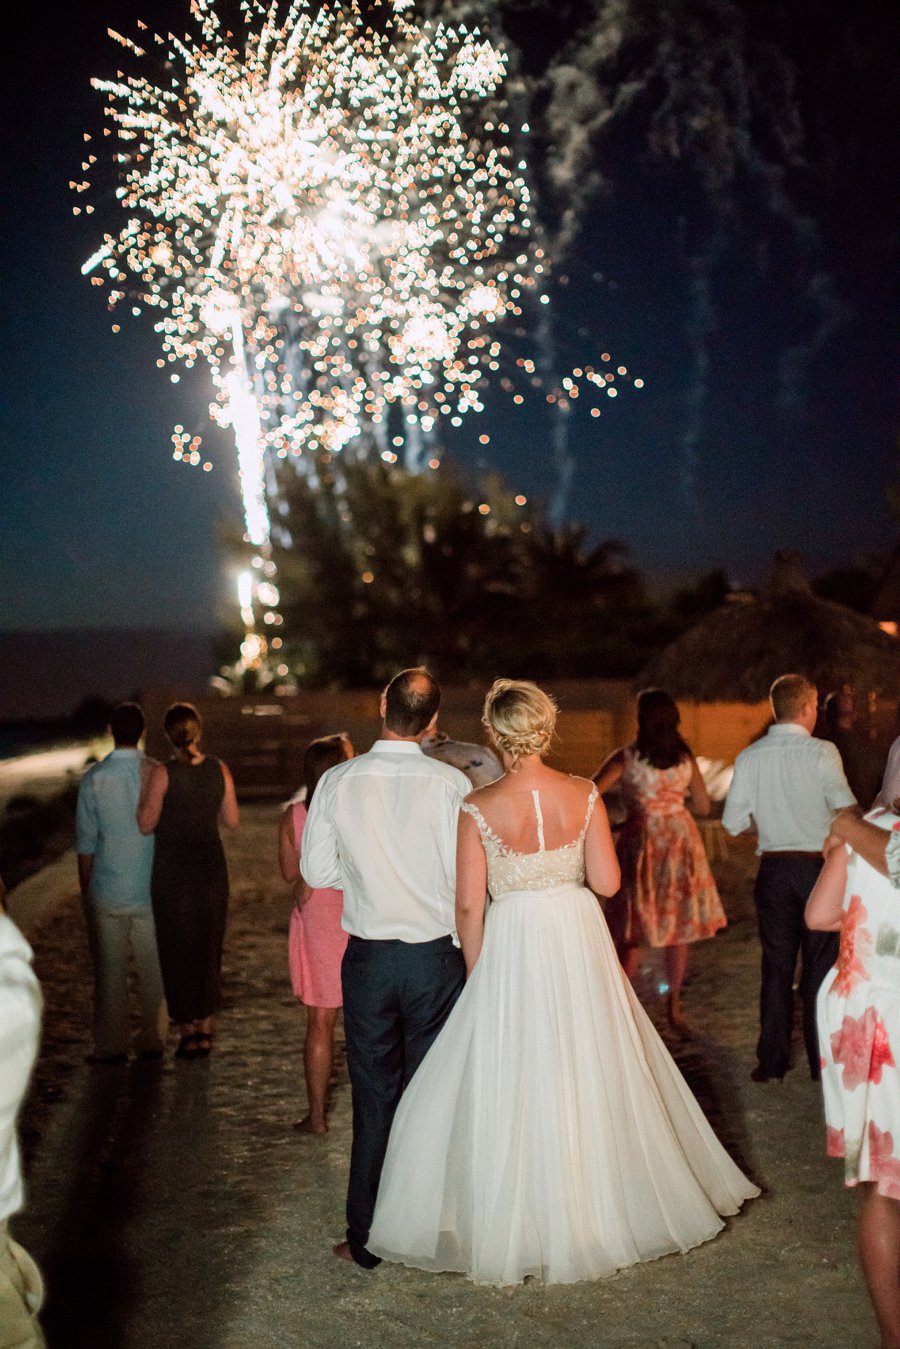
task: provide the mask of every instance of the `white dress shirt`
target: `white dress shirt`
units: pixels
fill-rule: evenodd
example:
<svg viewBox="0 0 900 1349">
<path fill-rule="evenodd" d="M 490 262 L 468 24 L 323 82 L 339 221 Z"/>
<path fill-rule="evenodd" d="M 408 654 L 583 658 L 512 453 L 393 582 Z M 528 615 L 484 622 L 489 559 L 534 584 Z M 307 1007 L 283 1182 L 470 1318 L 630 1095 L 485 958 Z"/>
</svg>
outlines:
<svg viewBox="0 0 900 1349">
<path fill-rule="evenodd" d="M 754 822 L 758 832 L 757 852 L 782 851 L 820 851 L 828 834 L 833 811 L 856 803 L 847 783 L 838 750 L 832 743 L 815 738 L 800 724 L 784 722 L 771 726 L 766 735 L 739 754 L 723 812 L 723 827 L 732 835 L 740 834 Z"/>
<path fill-rule="evenodd" d="M 378 740 L 369 752 L 329 769 L 317 785 L 303 833 L 300 865 L 303 877 L 311 887 L 343 890 L 343 927 L 349 934 L 371 940 L 398 940 L 417 944 L 455 933 L 455 853 L 459 806 L 470 790 L 470 782 L 460 770 L 425 756 L 414 741 Z"/>
<path fill-rule="evenodd" d="M 32 950 L 12 920 L 0 911 L 0 1223 L 21 1208 L 23 1195 L 16 1129 L 16 1118 L 24 1096 L 37 1052 L 40 1029 L 41 996 L 37 980 L 31 968 Z"/>
</svg>

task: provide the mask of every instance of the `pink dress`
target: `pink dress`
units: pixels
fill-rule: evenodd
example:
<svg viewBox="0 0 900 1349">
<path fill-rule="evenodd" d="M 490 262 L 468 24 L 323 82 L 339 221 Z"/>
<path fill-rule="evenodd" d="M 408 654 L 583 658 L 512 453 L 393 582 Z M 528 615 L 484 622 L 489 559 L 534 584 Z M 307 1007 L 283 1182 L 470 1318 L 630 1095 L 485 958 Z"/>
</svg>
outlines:
<svg viewBox="0 0 900 1349">
<path fill-rule="evenodd" d="M 626 941 L 631 945 L 657 947 L 689 943 L 709 937 L 726 925 L 727 921 L 698 830 L 684 802 L 693 775 L 690 759 L 664 770 L 656 768 L 628 747 L 620 786 L 629 813 L 616 847 L 622 871 L 620 897 L 627 907 Z"/>
<path fill-rule="evenodd" d="M 341 927 L 342 891 L 328 888 L 314 890 L 307 902 L 299 912 L 294 908 L 291 915 L 288 942 L 288 958 L 293 993 L 308 1006 L 328 1008 L 342 1007 L 341 964 L 349 936 Z M 299 853 L 307 812 L 305 803 L 297 802 L 291 806 L 295 841 Z"/>
</svg>

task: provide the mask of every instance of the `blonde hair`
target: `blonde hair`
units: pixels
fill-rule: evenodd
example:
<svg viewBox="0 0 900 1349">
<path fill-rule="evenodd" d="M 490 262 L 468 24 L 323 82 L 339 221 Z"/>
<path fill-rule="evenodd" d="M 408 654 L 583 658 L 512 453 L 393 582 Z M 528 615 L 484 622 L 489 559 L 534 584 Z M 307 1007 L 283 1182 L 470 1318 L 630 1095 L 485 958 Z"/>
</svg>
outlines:
<svg viewBox="0 0 900 1349">
<path fill-rule="evenodd" d="M 557 714 L 557 706 L 554 700 L 531 681 L 497 679 L 486 696 L 483 712 L 482 723 L 499 749 L 515 761 L 534 754 L 543 755 L 549 747 L 554 731 Z"/>
<path fill-rule="evenodd" d="M 817 687 L 804 676 L 796 674 L 786 674 L 775 680 L 770 689 L 770 699 L 774 715 L 777 721 L 794 720 L 801 716 L 806 706 L 817 697 Z"/>
</svg>

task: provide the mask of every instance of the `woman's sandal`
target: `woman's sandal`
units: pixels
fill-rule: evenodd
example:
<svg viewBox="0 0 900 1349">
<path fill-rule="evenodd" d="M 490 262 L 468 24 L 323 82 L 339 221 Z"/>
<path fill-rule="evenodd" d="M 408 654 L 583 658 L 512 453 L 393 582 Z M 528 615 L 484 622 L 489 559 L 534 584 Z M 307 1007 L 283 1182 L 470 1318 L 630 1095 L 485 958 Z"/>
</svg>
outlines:
<svg viewBox="0 0 900 1349">
<path fill-rule="evenodd" d="M 212 1034 L 201 1032 L 195 1034 L 194 1038 L 195 1044 L 194 1054 L 199 1057 L 206 1057 L 210 1054 L 212 1046 Z"/>
<path fill-rule="evenodd" d="M 198 1044 L 199 1036 L 195 1034 L 189 1034 L 182 1037 L 173 1057 L 181 1059 L 192 1059 L 197 1057 L 200 1052 Z"/>
</svg>

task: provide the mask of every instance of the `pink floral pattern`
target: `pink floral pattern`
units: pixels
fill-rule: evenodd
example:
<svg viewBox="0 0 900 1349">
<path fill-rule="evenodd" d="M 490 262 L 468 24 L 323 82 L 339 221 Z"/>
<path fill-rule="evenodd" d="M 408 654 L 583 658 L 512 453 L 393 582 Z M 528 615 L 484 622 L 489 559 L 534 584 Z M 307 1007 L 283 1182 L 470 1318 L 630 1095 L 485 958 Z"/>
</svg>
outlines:
<svg viewBox="0 0 900 1349">
<path fill-rule="evenodd" d="M 894 1145 L 892 1133 L 878 1128 L 874 1122 L 870 1122 L 868 1131 L 870 1168 L 873 1178 L 878 1184 L 879 1191 L 892 1199 L 900 1199 L 900 1160 L 894 1154 Z"/>
<path fill-rule="evenodd" d="M 900 929 L 900 888 L 850 851 L 839 957 L 833 973 L 823 984 L 818 997 L 818 1020 L 826 1126 L 827 1154 L 844 1159 L 845 1184 L 872 1182 L 886 1196 L 900 1200 L 900 1072 L 894 1050 L 900 1042 L 900 965 L 897 936 Z M 869 821 L 888 831 L 889 847 L 899 839 L 900 811 L 871 811 Z"/>
<path fill-rule="evenodd" d="M 843 1087 L 849 1091 L 866 1082 L 880 1083 L 884 1065 L 895 1066 L 886 1028 L 876 1010 L 870 1006 L 860 1018 L 844 1017 L 841 1028 L 831 1036 L 831 1047 L 833 1059 L 843 1066 Z"/>
<path fill-rule="evenodd" d="M 845 1137 L 843 1128 L 837 1129 L 830 1125 L 826 1127 L 826 1140 L 827 1154 L 832 1157 L 845 1157 Z"/>
<path fill-rule="evenodd" d="M 628 913 L 627 941 L 638 946 L 663 947 L 706 939 L 725 926 L 727 921 L 699 832 L 684 802 L 693 774 L 688 760 L 667 769 L 656 769 L 630 749 L 626 749 L 622 791 L 629 813 L 616 847 L 622 871 L 621 894 Z"/>
<path fill-rule="evenodd" d="M 845 914 L 841 932 L 835 991 L 842 996 L 848 995 L 858 981 L 868 979 L 866 961 L 872 950 L 872 934 L 863 924 L 868 915 L 859 895 L 853 894 Z"/>
</svg>

